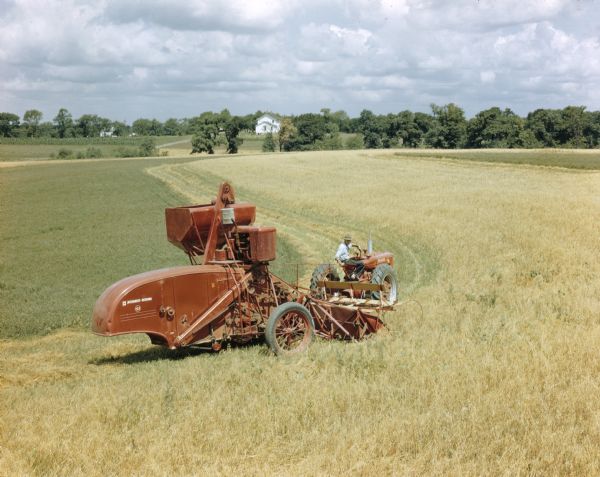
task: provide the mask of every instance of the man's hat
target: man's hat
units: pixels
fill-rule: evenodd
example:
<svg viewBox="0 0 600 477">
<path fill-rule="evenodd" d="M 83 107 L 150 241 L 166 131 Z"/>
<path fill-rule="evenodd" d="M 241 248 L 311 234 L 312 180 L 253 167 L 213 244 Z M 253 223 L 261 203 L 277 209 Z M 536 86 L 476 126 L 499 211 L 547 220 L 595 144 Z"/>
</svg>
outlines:
<svg viewBox="0 0 600 477">
<path fill-rule="evenodd" d="M 348 234 L 347 233 L 344 237 L 344 241 L 351 241 L 352 239 L 350 235 Z"/>
</svg>

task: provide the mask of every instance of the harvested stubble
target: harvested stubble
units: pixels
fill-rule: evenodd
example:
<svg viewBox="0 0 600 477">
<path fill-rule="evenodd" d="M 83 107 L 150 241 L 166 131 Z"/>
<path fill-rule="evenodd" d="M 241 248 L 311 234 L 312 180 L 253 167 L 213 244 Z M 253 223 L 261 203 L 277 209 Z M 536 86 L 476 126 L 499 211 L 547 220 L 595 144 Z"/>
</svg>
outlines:
<svg viewBox="0 0 600 477">
<path fill-rule="evenodd" d="M 423 473 L 432 474 L 594 474 L 599 467 L 600 417 L 598 340 L 600 336 L 600 264 L 597 239 L 600 231 L 600 174 L 449 161 L 395 158 L 384 153 L 304 153 L 162 165 L 149 172 L 191 200 L 208 200 L 222 177 L 237 186 L 238 197 L 258 203 L 262 222 L 278 226 L 289 247 L 314 262 L 331 255 L 340 236 L 348 230 L 363 242 L 371 228 L 377 246 L 397 253 L 403 287 L 424 305 L 424 316 L 402 308 L 390 318 L 390 332 L 360 343 L 319 342 L 305 355 L 287 361 L 271 356 L 263 345 L 245 347 L 217 354 L 173 354 L 149 347 L 143 338 L 100 339 L 78 331 L 57 333 L 41 338 L 3 342 L 0 346 L 3 379 L 0 438 L 0 468 L 17 473 L 109 474 L 224 473 L 298 475 L 336 474 L 355 475 Z M 117 261 L 139 245 L 122 243 L 113 250 Z M 155 212 L 136 209 L 131 216 Z M 283 253 L 282 261 L 296 260 Z"/>
</svg>

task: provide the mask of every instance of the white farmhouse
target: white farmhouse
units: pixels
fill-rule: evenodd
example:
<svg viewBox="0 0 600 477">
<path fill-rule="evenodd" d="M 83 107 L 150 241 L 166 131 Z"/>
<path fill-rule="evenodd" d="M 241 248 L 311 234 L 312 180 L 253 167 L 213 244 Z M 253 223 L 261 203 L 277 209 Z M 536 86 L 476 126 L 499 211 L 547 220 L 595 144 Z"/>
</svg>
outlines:
<svg viewBox="0 0 600 477">
<path fill-rule="evenodd" d="M 113 137 L 115 132 L 115 131 L 114 127 L 110 127 L 109 129 L 104 129 L 100 131 L 100 137 Z"/>
<path fill-rule="evenodd" d="M 278 133 L 280 128 L 280 121 L 274 117 L 268 114 L 265 114 L 258 118 L 256 125 L 256 134 L 265 134 L 270 132 L 273 133 Z"/>
</svg>

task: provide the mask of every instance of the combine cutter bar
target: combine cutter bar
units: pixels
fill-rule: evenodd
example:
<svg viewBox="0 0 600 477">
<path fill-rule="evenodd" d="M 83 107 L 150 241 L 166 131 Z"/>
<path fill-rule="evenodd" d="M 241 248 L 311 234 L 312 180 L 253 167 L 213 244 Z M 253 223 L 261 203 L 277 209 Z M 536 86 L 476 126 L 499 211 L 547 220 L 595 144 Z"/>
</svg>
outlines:
<svg viewBox="0 0 600 477">
<path fill-rule="evenodd" d="M 391 309 L 393 305 L 380 298 L 380 300 L 364 298 L 354 298 L 350 296 L 328 296 L 327 293 L 334 290 L 345 291 L 350 291 L 351 296 L 354 291 L 363 292 L 383 292 L 384 286 L 380 284 L 359 282 L 320 281 L 316 284 L 325 292 L 325 301 L 338 305 L 342 305 L 350 307 L 363 308 L 370 308 Z"/>
<path fill-rule="evenodd" d="M 316 284 L 320 287 L 324 287 L 328 289 L 337 290 L 369 291 L 380 291 L 383 289 L 382 285 L 373 283 L 355 282 L 331 281 L 320 281 Z"/>
<path fill-rule="evenodd" d="M 393 307 L 385 301 L 376 300 L 372 299 L 363 299 L 351 298 L 343 296 L 334 296 L 330 297 L 325 300 L 329 303 L 351 307 L 366 308 L 375 308 L 390 309 Z"/>
<path fill-rule="evenodd" d="M 311 298 L 306 305 L 314 319 L 316 334 L 324 338 L 331 339 L 359 340 L 368 334 L 374 333 L 381 329 L 384 325 L 379 317 L 364 310 L 346 306 L 341 306 L 327 302 Z"/>
</svg>

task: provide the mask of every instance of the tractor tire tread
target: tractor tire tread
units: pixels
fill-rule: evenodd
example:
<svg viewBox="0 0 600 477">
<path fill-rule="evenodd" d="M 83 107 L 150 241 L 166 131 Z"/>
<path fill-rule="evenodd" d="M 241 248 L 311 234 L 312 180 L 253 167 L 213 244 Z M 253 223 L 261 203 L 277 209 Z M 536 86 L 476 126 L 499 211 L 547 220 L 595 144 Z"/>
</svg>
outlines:
<svg viewBox="0 0 600 477">
<path fill-rule="evenodd" d="M 339 273 L 334 265 L 326 263 L 328 264 L 321 264 L 317 265 L 312 274 L 310 284 L 310 290 L 318 290 L 318 282 L 326 280 L 328 277 L 333 281 L 340 281 Z"/>
<path fill-rule="evenodd" d="M 397 301 L 398 291 L 398 280 L 397 275 L 394 269 L 388 264 L 384 263 L 377 266 L 373 272 L 371 279 L 371 283 L 376 284 L 382 284 L 387 276 L 390 276 L 392 284 L 394 298 L 392 301 Z M 373 292 L 372 295 L 373 298 L 379 300 L 379 292 Z"/>
</svg>

